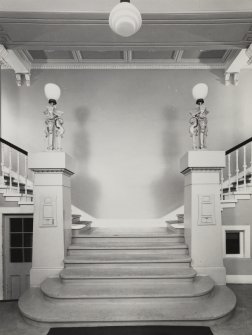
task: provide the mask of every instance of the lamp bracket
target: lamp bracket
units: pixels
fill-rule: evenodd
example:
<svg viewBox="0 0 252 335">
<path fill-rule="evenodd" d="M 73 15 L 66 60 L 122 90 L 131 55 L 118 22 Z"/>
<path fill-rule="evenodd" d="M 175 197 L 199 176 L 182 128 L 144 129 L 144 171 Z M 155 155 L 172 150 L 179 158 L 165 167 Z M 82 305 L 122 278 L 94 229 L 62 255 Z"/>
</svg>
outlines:
<svg viewBox="0 0 252 335">
<path fill-rule="evenodd" d="M 55 99 L 49 99 L 48 103 L 49 101 L 49 105 L 50 104 L 56 105 L 57 103 Z"/>
<path fill-rule="evenodd" d="M 201 99 L 197 99 L 196 102 L 197 105 L 201 105 L 204 104 L 204 99 L 200 98 Z"/>
</svg>

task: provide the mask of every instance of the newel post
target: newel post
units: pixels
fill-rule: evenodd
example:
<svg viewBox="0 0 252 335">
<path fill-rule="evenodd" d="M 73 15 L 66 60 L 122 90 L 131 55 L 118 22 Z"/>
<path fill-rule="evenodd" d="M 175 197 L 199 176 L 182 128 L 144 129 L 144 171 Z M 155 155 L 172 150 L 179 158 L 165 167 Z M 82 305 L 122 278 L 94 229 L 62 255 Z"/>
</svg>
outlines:
<svg viewBox="0 0 252 335">
<path fill-rule="evenodd" d="M 192 261 L 192 265 L 199 274 L 208 275 L 214 279 L 216 283 L 221 285 L 226 283 L 226 272 L 223 263 L 223 254 L 221 220 L 220 191 L 220 171 L 225 165 L 225 152 L 221 151 L 203 151 L 190 151 L 185 154 L 180 161 L 180 171 L 185 176 L 184 187 L 184 195 L 185 217 L 184 221 L 185 229 L 185 239 L 190 251 Z"/>
<path fill-rule="evenodd" d="M 45 278 L 57 276 L 59 272 L 63 269 L 63 262 L 66 250 L 71 241 L 71 185 L 70 178 L 74 170 L 74 166 L 72 158 L 64 152 L 50 151 L 36 153 L 29 156 L 28 166 L 34 173 L 34 207 L 33 240 L 33 253 L 32 266 L 30 280 L 31 287 L 39 286 Z"/>
</svg>

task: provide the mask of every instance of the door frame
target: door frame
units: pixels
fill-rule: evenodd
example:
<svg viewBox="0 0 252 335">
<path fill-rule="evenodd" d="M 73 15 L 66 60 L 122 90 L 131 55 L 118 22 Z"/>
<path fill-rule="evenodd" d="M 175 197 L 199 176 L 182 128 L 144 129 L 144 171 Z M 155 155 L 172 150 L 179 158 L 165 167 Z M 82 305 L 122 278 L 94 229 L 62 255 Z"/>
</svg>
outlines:
<svg viewBox="0 0 252 335">
<path fill-rule="evenodd" d="M 4 284 L 5 272 L 4 268 L 5 264 L 4 257 L 5 256 L 4 247 L 5 243 L 4 242 L 4 229 L 5 216 L 24 216 L 28 215 L 29 216 L 33 216 L 34 210 L 34 206 L 32 205 L 24 205 L 26 206 L 14 207 L 1 207 L 0 210 L 0 300 L 4 300 L 5 298 L 5 282 Z"/>
</svg>

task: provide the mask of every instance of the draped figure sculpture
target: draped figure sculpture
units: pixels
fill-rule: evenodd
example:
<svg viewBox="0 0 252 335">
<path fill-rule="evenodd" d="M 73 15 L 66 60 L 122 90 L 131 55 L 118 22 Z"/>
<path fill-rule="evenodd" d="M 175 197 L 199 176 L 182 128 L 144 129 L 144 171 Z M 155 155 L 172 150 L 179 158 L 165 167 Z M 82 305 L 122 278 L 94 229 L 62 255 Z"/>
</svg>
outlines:
<svg viewBox="0 0 252 335">
<path fill-rule="evenodd" d="M 46 115 L 45 124 L 45 133 L 47 140 L 47 150 L 53 150 L 60 151 L 62 150 L 61 143 L 62 138 L 65 131 L 63 127 L 63 123 L 64 123 L 62 116 L 64 113 L 60 111 L 57 110 L 55 105 L 52 101 L 44 112 L 45 117 Z"/>
<path fill-rule="evenodd" d="M 207 125 L 208 121 L 206 116 L 209 112 L 206 108 L 205 104 L 203 103 L 198 105 L 197 110 L 194 112 L 190 112 L 191 117 L 189 121 L 190 125 L 189 130 L 190 136 L 192 137 L 193 147 L 194 150 L 201 149 L 206 149 L 206 140 L 208 129 Z M 198 147 L 197 144 L 197 135 L 198 137 Z"/>
</svg>

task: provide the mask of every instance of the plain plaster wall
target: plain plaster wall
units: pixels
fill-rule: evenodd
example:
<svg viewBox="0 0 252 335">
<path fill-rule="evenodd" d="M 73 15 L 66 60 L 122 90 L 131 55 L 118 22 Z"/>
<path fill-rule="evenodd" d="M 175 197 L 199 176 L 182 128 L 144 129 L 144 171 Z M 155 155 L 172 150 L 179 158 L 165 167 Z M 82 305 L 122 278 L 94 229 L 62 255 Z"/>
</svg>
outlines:
<svg viewBox="0 0 252 335">
<path fill-rule="evenodd" d="M 179 159 L 192 146 L 188 131 L 189 112 L 195 105 L 190 91 L 197 82 L 205 82 L 209 87 L 209 94 L 206 100 L 209 111 L 209 125 L 208 146 L 209 150 L 225 150 L 251 136 L 252 122 L 251 112 L 252 100 L 251 88 L 252 78 L 252 71 L 242 72 L 239 85 L 226 87 L 223 83 L 223 71 L 189 70 L 57 70 L 32 71 L 31 87 L 16 87 L 14 72 L 5 69 L 2 73 L 2 137 L 30 152 L 45 150 L 43 111 L 47 103 L 43 91 L 44 84 L 54 82 L 62 87 L 62 96 L 57 107 L 65 112 L 64 116 L 66 133 L 63 142 L 63 147 L 77 162 L 77 173 L 72 179 L 72 201 L 75 206 L 98 218 L 155 218 L 163 216 L 183 204 L 183 177 L 179 172 Z"/>
</svg>

